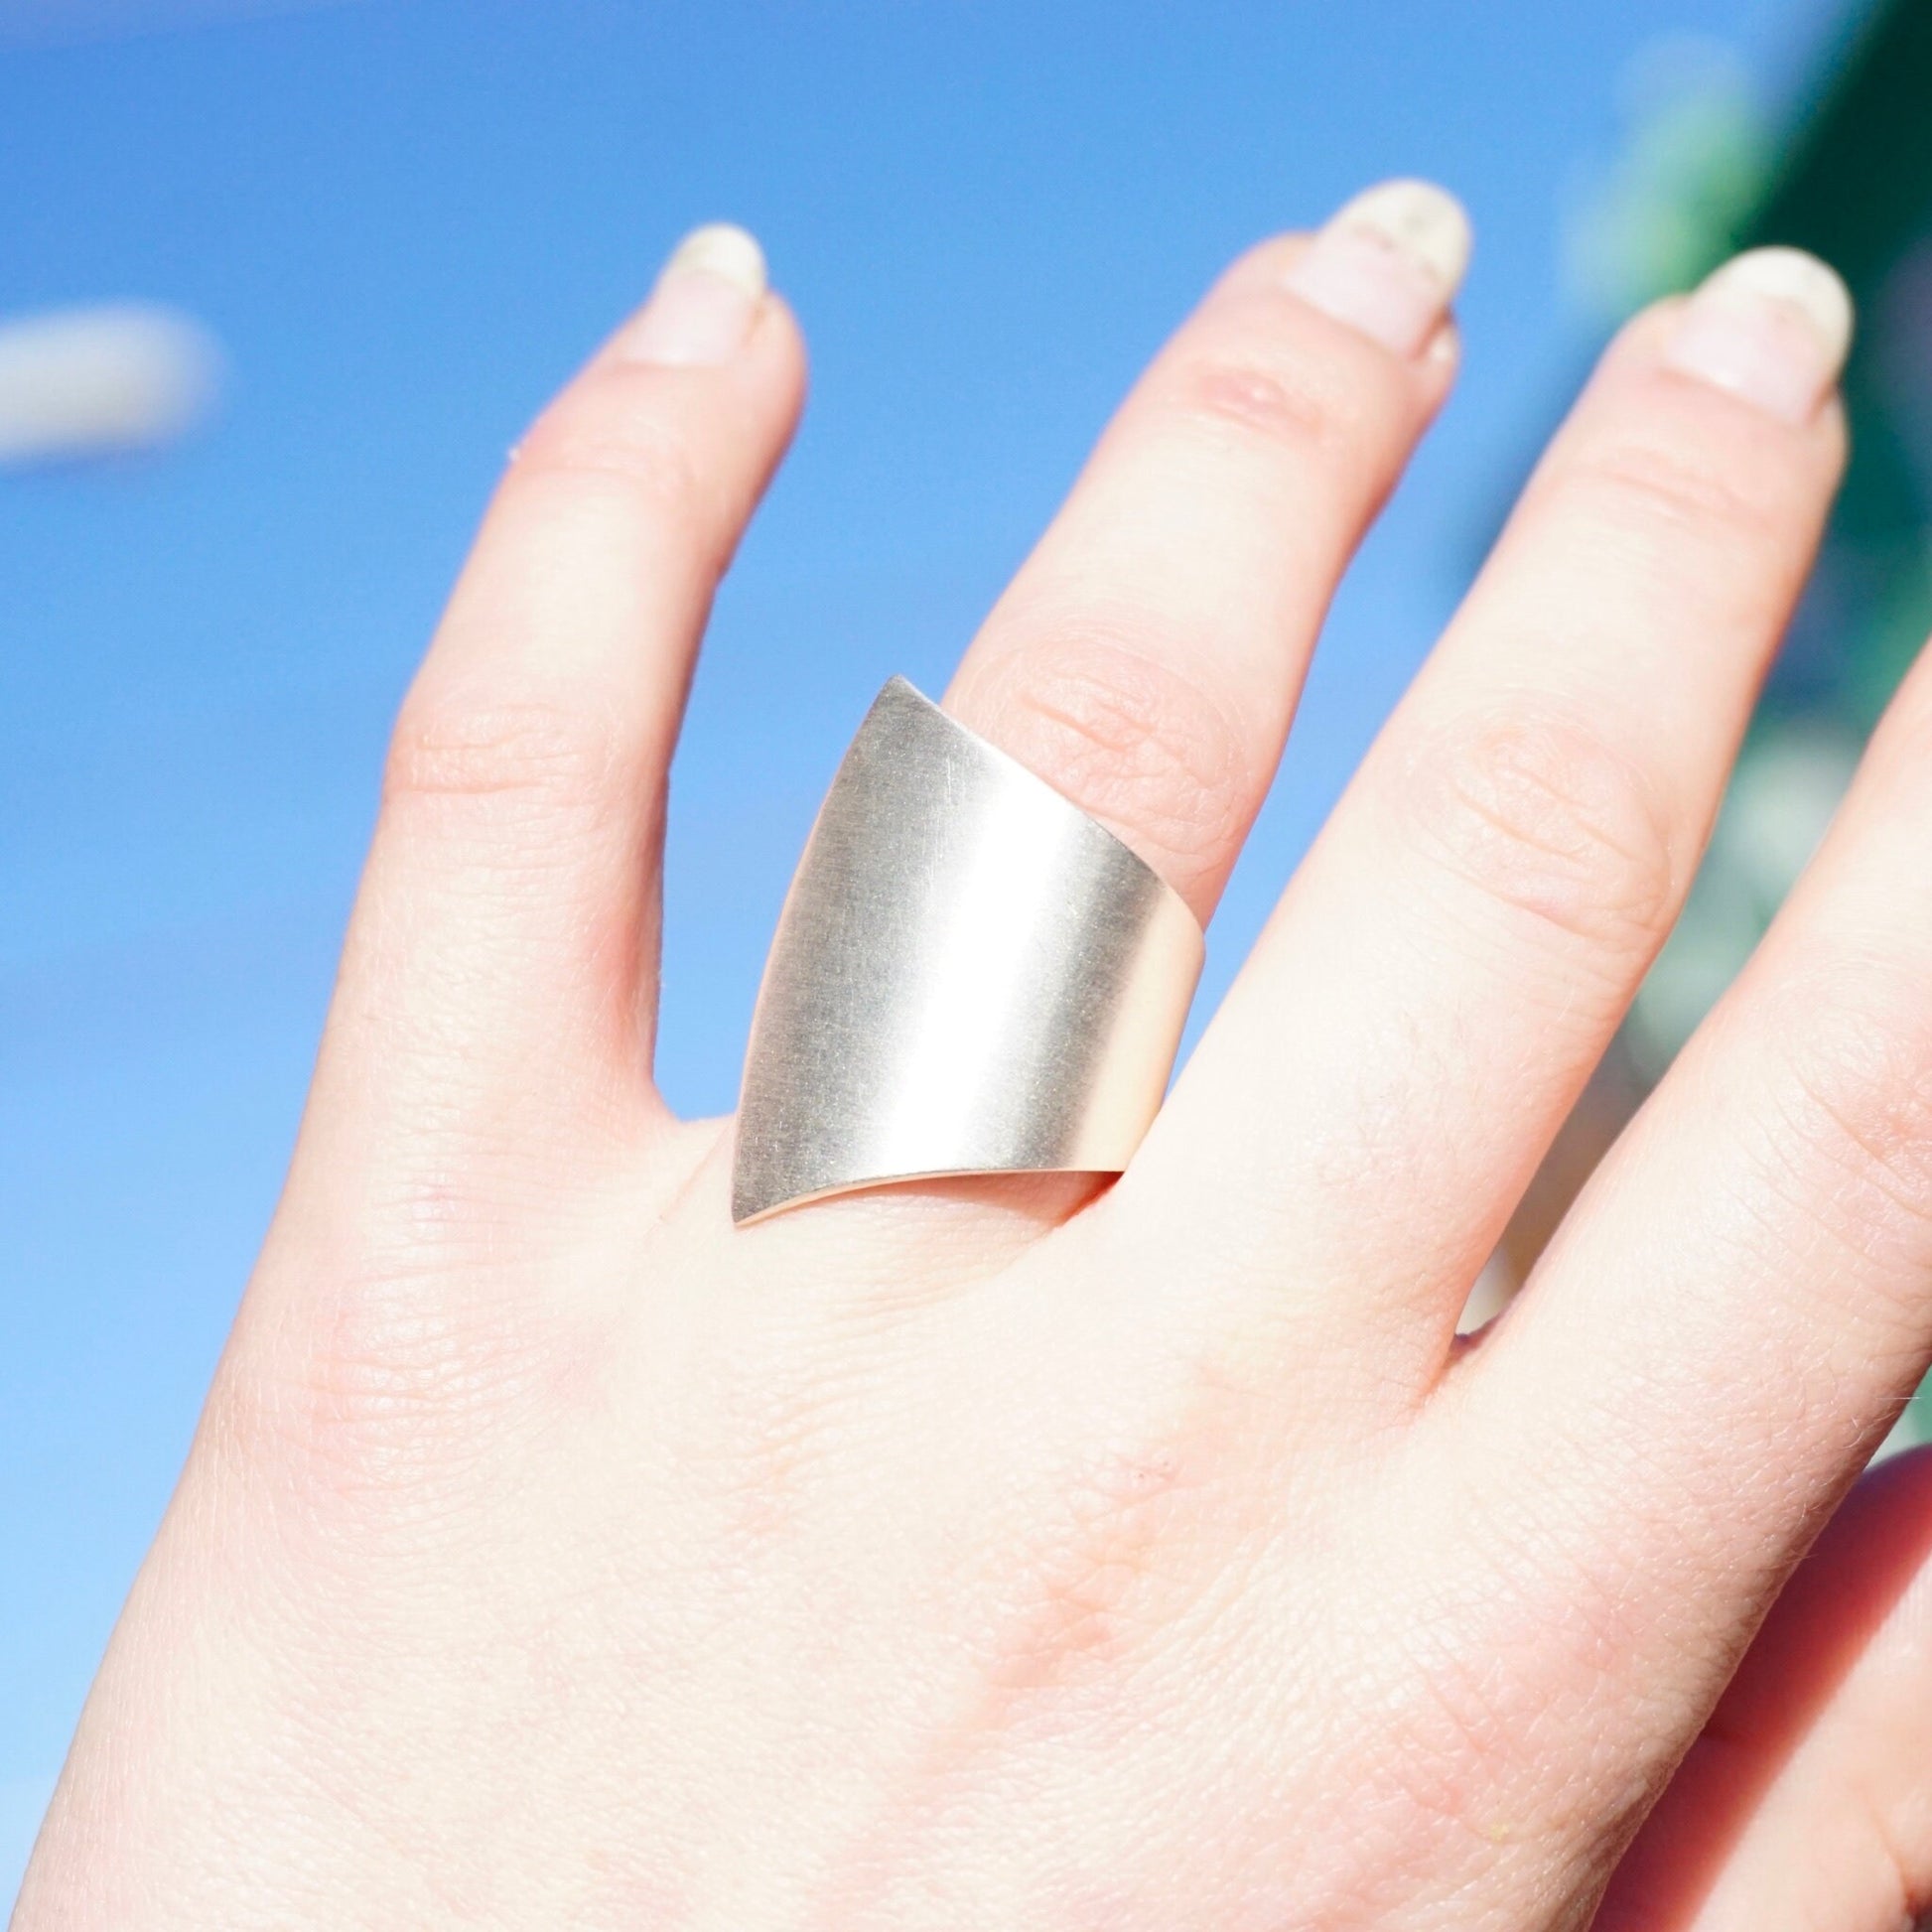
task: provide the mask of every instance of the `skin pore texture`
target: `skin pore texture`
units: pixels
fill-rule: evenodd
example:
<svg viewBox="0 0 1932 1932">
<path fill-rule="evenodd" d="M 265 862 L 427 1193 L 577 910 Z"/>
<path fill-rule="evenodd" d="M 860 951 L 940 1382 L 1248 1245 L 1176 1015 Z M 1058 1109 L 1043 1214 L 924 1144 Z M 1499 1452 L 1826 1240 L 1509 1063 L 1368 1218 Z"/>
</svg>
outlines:
<svg viewBox="0 0 1932 1932">
<path fill-rule="evenodd" d="M 1470 595 L 1334 812 L 1125 1176 L 880 1188 L 732 1228 L 729 1123 L 674 1120 L 650 1084 L 665 775 L 710 596 L 801 406 L 804 351 L 749 235 L 705 228 L 520 444 L 394 734 L 380 816 L 291 1175 L 174 1501 L 102 1665 L 18 1905 L 16 1932 L 571 1927 L 591 1932 L 1896 1932 L 1932 1902 L 1932 1465 L 1909 1457 L 1858 1479 L 1932 1350 L 1932 678 L 1909 677 L 1825 844 L 1756 958 L 1596 1174 L 1509 1313 L 1472 1342 L 1454 1335 L 1467 1291 L 1674 919 L 1838 481 L 1850 304 L 1829 269 L 1789 250 L 1757 251 L 1627 325 L 1555 439 Z M 1399 181 L 1237 261 L 1159 354 L 960 665 L 947 706 L 1124 837 L 1207 917 L 1274 771 L 1333 583 L 1452 382 L 1468 224 L 1442 190 Z"/>
</svg>

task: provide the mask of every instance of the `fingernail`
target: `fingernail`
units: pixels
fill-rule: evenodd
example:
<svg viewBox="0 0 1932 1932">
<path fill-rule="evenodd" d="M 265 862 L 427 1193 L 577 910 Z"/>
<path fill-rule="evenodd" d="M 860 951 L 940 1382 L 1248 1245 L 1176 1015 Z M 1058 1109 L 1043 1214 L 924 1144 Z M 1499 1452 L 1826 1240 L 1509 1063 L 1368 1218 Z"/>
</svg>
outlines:
<svg viewBox="0 0 1932 1932">
<path fill-rule="evenodd" d="M 628 359 L 671 366 L 717 365 L 727 361 L 743 346 L 767 287 L 764 257 L 758 241 L 743 228 L 723 223 L 698 227 L 681 241 L 666 262 L 650 298 L 619 347 Z"/>
<path fill-rule="evenodd" d="M 1668 366 L 1725 390 L 1778 418 L 1798 425 L 1810 420 L 1834 386 L 1850 346 L 1854 323 L 1853 301 L 1838 273 L 1816 257 L 1791 247 L 1767 247 L 1740 254 L 1714 271 L 1690 298 L 1663 358 Z"/>
<path fill-rule="evenodd" d="M 1330 218 L 1287 277 L 1289 286 L 1313 306 L 1407 357 L 1419 353 L 1434 337 L 1466 271 L 1471 247 L 1470 224 L 1459 203 L 1445 190 L 1425 181 L 1397 180 L 1378 185 L 1353 198 Z"/>
</svg>

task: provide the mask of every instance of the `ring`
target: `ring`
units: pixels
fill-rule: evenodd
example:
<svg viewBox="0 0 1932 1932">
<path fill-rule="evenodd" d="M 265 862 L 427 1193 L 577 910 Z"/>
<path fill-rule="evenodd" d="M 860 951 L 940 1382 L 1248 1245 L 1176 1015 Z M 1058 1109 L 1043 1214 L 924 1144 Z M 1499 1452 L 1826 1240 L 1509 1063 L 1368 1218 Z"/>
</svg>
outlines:
<svg viewBox="0 0 1932 1932">
<path fill-rule="evenodd" d="M 740 1225 L 821 1196 L 897 1180 L 995 1173 L 1122 1171 L 1161 1105 L 1205 954 L 1202 930 L 1183 900 L 1133 851 L 1035 773 L 958 723 L 897 676 L 877 698 L 833 778 L 785 900 L 754 1013 L 735 1145 L 732 1217 Z"/>
</svg>

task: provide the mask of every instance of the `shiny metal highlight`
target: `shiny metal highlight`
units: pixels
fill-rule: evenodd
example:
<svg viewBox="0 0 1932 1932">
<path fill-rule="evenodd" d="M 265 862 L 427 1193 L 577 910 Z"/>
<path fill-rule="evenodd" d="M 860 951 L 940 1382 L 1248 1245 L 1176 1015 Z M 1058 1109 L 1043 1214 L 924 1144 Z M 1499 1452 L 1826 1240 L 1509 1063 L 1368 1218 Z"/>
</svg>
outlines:
<svg viewBox="0 0 1932 1932">
<path fill-rule="evenodd" d="M 960 725 L 898 677 L 877 699 L 832 781 L 784 905 L 754 1016 L 737 1130 L 732 1214 L 740 1224 L 822 1195 L 894 1180 L 950 1174 L 1052 1171 L 1120 1172 L 1134 1153 L 1161 1103 L 1204 956 L 1203 934 L 1183 900 L 1121 841 L 1017 761 Z"/>
</svg>

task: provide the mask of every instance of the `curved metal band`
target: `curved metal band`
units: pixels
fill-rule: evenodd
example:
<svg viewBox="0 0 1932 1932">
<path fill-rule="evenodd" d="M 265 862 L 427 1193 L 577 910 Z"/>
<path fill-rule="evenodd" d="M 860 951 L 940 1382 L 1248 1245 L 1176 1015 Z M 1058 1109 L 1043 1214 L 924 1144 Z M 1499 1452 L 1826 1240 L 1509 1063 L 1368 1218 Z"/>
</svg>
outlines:
<svg viewBox="0 0 1932 1932">
<path fill-rule="evenodd" d="M 732 1213 L 740 1224 L 817 1196 L 902 1178 L 997 1172 L 1121 1171 L 1160 1107 L 1204 956 L 1203 933 L 1182 899 L 1122 842 L 1016 760 L 961 726 L 898 677 L 878 697 L 833 779 L 783 907 L 754 1016 L 737 1130 Z"/>
</svg>

